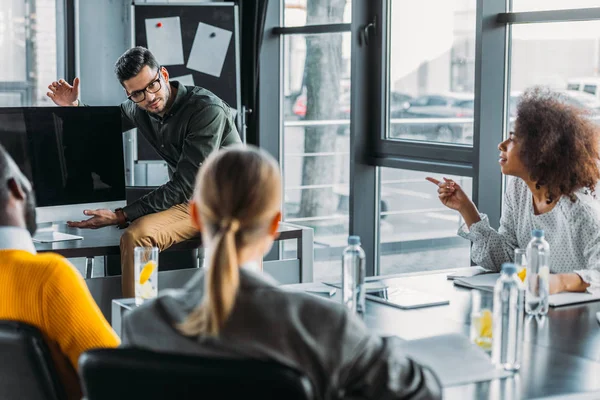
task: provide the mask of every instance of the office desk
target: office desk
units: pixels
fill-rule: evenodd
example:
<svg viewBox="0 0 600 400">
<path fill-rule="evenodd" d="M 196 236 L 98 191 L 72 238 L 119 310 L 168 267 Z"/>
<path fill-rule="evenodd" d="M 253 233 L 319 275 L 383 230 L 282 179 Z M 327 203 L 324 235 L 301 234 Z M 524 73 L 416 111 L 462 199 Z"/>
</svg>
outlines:
<svg viewBox="0 0 600 400">
<path fill-rule="evenodd" d="M 576 394 L 572 399 L 600 399 L 600 325 L 594 316 L 600 309 L 600 302 L 550 309 L 548 316 L 541 321 L 528 317 L 525 324 L 523 363 L 520 373 L 510 378 L 444 388 L 444 399 L 493 399 L 498 400 L 527 399 L 587 392 L 597 392 L 589 395 Z M 450 299 L 449 305 L 412 310 L 404 310 L 369 301 L 364 319 L 367 326 L 377 333 L 384 335 L 394 335 L 409 340 L 450 333 L 469 335 L 470 313 L 470 290 L 454 286 L 446 277 L 450 270 L 427 273 L 418 273 L 380 277 L 386 281 L 427 292 L 444 295 Z M 285 286 L 291 289 L 305 289 L 311 287 L 319 287 L 318 283 Z M 340 301 L 339 289 L 331 301 Z"/>
<path fill-rule="evenodd" d="M 88 229 L 70 228 L 65 223 L 56 225 L 56 231 L 82 236 L 84 239 L 49 243 L 35 243 L 35 248 L 39 253 L 48 252 L 58 253 L 67 258 L 83 257 L 87 258 L 85 278 L 90 280 L 93 264 L 93 258 L 99 256 L 120 255 L 119 247 L 121 235 L 124 231 L 113 226 L 101 228 L 96 230 Z M 297 254 L 299 273 L 298 282 L 311 282 L 313 275 L 313 229 L 288 223 L 280 223 L 278 240 L 286 240 L 295 239 L 297 243 Z M 174 245 L 164 251 L 191 250 L 196 249 L 202 245 L 200 236 Z"/>
</svg>

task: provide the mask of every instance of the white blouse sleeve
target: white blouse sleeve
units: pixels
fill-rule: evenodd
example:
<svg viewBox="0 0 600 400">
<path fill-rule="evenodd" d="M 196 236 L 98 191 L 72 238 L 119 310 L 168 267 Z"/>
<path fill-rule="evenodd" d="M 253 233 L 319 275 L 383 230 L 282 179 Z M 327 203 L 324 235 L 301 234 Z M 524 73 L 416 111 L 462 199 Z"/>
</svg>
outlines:
<svg viewBox="0 0 600 400">
<path fill-rule="evenodd" d="M 471 241 L 473 244 L 471 251 L 471 257 L 473 262 L 488 270 L 499 271 L 503 262 L 513 262 L 514 254 L 514 250 L 518 245 L 514 222 L 516 217 L 514 212 L 515 208 L 514 196 L 508 193 L 508 188 L 504 198 L 502 214 L 500 221 L 500 227 L 497 232 L 490 226 L 488 217 L 484 214 L 480 214 L 481 220 L 471 225 L 470 231 L 464 223 L 459 229 L 458 235 Z"/>
<path fill-rule="evenodd" d="M 587 260 L 586 269 L 576 270 L 572 271 L 579 275 L 583 281 L 590 285 L 587 289 L 588 292 L 594 294 L 600 294 L 600 232 L 597 221 L 594 221 L 590 218 L 579 231 L 580 237 L 579 239 L 584 241 L 585 245 L 583 255 L 585 260 Z"/>
</svg>

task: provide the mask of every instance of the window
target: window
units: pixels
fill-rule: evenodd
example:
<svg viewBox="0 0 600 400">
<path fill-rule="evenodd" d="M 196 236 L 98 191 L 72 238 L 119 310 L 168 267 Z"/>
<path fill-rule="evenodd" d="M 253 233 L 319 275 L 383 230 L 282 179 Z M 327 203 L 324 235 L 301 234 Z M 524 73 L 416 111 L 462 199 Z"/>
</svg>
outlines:
<svg viewBox="0 0 600 400">
<path fill-rule="evenodd" d="M 475 1 L 448 1 L 444 0 L 410 1 L 392 0 L 389 15 L 389 46 L 390 50 L 389 69 L 389 125 L 387 138 L 468 144 L 472 144 L 475 41 Z M 400 101 L 395 100 L 400 96 L 405 97 Z"/>
<path fill-rule="evenodd" d="M 543 11 L 552 10 L 575 9 L 585 8 L 600 7 L 600 2 L 597 0 L 567 0 L 569 1 L 561 0 L 512 0 L 512 11 L 516 12 L 529 11 Z"/>
<path fill-rule="evenodd" d="M 381 167 L 380 172 L 380 274 L 389 274 L 470 266 L 470 242 L 456 235 L 462 220 L 459 213 L 446 207 L 439 201 L 436 186 L 424 179 L 428 176 L 439 178 L 441 174 L 433 174 L 415 171 Z M 472 178 L 444 175 L 458 182 L 468 195 L 472 196 Z"/>
<path fill-rule="evenodd" d="M 348 23 L 351 21 L 351 0 L 284 0 L 284 18 L 286 27 L 321 24 Z"/>
<path fill-rule="evenodd" d="M 597 91 L 597 86 L 595 85 L 585 85 L 583 91 L 587 93 L 589 93 L 595 95 Z"/>
<path fill-rule="evenodd" d="M 284 113 L 281 161 L 284 173 L 284 221 L 314 228 L 315 247 L 314 280 L 340 280 L 341 272 L 340 256 L 348 236 L 349 172 L 350 64 L 349 43 L 350 33 L 335 33 L 314 35 L 288 35 L 284 41 L 283 66 Z M 284 249 L 289 251 L 290 242 Z"/>
<path fill-rule="evenodd" d="M 56 0 L 7 0 L 0 11 L 0 53 L 10 61 L 3 64 L 3 72 L 0 78 L 0 107 L 21 106 L 37 106 L 53 104 L 46 95 L 48 84 L 56 79 L 57 73 L 56 13 Z"/>
<path fill-rule="evenodd" d="M 521 92 L 528 88 L 537 85 L 547 87 L 562 94 L 566 102 L 591 112 L 595 116 L 600 116 L 600 93 L 598 92 L 600 63 L 595 54 L 600 36 L 600 21 L 587 21 L 583 22 L 547 23 L 520 25 L 512 26 L 512 46 L 510 86 L 511 103 L 516 103 Z M 515 107 L 511 105 L 511 112 L 510 117 L 514 118 Z M 575 86 L 574 81 L 580 82 Z"/>
</svg>

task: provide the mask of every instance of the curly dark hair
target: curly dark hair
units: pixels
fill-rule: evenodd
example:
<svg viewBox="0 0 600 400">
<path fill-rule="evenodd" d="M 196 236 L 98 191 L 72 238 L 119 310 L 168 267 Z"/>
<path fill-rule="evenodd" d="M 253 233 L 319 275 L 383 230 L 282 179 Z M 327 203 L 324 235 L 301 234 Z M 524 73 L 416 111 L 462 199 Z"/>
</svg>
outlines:
<svg viewBox="0 0 600 400">
<path fill-rule="evenodd" d="M 515 131 L 516 136 L 522 140 L 520 157 L 532 180 L 537 183 L 537 187 L 546 186 L 548 190 L 547 204 L 563 195 L 567 196 L 573 201 L 577 200 L 574 194 L 577 190 L 584 188 L 594 193 L 596 184 L 600 177 L 599 163 L 600 159 L 600 127 L 590 120 L 586 111 L 568 104 L 564 96 L 541 87 L 534 87 L 523 94 L 518 104 Z"/>
</svg>

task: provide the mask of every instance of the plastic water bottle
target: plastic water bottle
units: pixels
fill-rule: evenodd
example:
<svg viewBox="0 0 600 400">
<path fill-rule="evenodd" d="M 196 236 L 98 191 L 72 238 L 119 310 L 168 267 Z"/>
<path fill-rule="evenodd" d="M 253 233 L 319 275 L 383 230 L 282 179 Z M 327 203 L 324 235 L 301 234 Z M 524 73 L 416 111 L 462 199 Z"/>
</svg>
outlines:
<svg viewBox="0 0 600 400">
<path fill-rule="evenodd" d="M 527 259 L 528 261 L 526 279 L 526 313 L 533 315 L 538 315 L 542 316 L 548 313 L 549 302 L 548 298 L 549 294 L 549 244 L 544 238 L 544 230 L 532 230 L 532 238 L 527 247 Z"/>
<path fill-rule="evenodd" d="M 523 321 L 524 315 L 524 294 L 525 290 L 521 281 L 517 274 L 517 269 L 515 265 L 511 263 L 504 263 L 502 266 L 502 272 L 494 288 L 493 314 L 492 357 L 492 361 L 497 365 L 502 366 L 505 370 L 514 371 L 520 369 L 524 325 Z"/>
<path fill-rule="evenodd" d="M 344 249 L 342 259 L 342 302 L 351 312 L 362 314 L 365 310 L 365 294 L 364 290 L 365 272 L 365 253 L 360 244 L 360 236 L 349 236 L 348 241 L 348 246 Z"/>
</svg>

